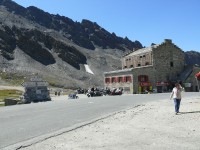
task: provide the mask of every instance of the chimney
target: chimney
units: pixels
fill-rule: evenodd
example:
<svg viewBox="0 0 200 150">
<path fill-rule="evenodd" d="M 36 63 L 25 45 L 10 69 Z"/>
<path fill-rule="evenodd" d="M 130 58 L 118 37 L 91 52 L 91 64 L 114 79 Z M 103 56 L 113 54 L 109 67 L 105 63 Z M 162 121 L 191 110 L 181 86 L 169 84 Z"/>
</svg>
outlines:
<svg viewBox="0 0 200 150">
<path fill-rule="evenodd" d="M 172 40 L 170 39 L 165 39 L 164 42 L 167 43 L 172 43 Z"/>
</svg>

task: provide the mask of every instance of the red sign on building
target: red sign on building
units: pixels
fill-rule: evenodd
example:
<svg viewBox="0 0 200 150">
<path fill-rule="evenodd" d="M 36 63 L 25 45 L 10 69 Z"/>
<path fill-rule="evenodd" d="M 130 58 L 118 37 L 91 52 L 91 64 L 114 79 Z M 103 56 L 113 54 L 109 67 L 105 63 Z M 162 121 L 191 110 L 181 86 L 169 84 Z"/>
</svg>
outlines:
<svg viewBox="0 0 200 150">
<path fill-rule="evenodd" d="M 156 86 L 168 86 L 169 84 L 169 82 L 156 82 Z"/>
<path fill-rule="evenodd" d="M 149 82 L 140 82 L 140 86 L 151 86 L 151 83 Z"/>
</svg>

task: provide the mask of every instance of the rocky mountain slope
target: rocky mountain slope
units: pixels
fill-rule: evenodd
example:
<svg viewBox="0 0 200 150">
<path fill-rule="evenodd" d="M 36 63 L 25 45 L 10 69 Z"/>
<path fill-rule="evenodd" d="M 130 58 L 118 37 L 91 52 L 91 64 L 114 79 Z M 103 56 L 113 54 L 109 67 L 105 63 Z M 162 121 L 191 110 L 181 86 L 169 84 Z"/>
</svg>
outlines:
<svg viewBox="0 0 200 150">
<path fill-rule="evenodd" d="M 185 52 L 185 60 L 187 65 L 192 65 L 196 64 L 196 65 L 200 66 L 200 53 L 196 51 L 189 51 Z"/>
<path fill-rule="evenodd" d="M 75 22 L 71 19 L 64 16 L 54 15 L 32 6 L 25 8 L 10 0 L 0 0 L 0 66 L 1 74 L 6 79 L 22 78 L 22 80 L 25 80 L 34 74 L 39 74 L 52 85 L 70 88 L 94 86 L 103 86 L 103 72 L 121 69 L 121 64 L 120 59 L 124 54 L 133 50 L 134 49 L 143 48 L 142 44 L 138 41 L 132 41 L 127 38 L 118 37 L 115 33 L 110 33 L 96 23 L 85 19 L 80 22 Z M 186 64 L 196 64 L 200 65 L 200 53 L 193 51 L 185 52 Z M 88 73 L 85 65 L 88 65 L 89 69 L 95 74 Z M 1 80 L 0 83 L 4 83 Z"/>
<path fill-rule="evenodd" d="M 115 35 L 115 33 L 110 33 L 96 23 L 85 19 L 80 22 L 75 22 L 68 18 L 63 16 L 50 14 L 33 6 L 26 8 L 23 7 L 10 0 L 0 0 L 0 48 L 1 52 L 0 61 L 0 67 L 4 72 L 12 74 L 20 74 L 24 76 L 24 78 L 34 73 L 41 75 L 53 85 L 57 85 L 70 88 L 73 87 L 84 87 L 96 85 L 101 86 L 103 85 L 103 72 L 119 69 L 121 69 L 120 58 L 123 54 L 136 48 L 141 48 L 142 46 L 139 41 L 131 41 L 127 38 L 122 38 Z M 88 65 L 94 74 L 87 73 L 84 65 Z"/>
</svg>

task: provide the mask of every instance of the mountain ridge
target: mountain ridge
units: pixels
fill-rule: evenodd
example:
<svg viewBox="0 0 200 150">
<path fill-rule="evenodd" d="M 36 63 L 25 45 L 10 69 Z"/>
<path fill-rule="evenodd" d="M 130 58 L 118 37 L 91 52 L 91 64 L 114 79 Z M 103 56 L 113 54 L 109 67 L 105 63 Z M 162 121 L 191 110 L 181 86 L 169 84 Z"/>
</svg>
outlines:
<svg viewBox="0 0 200 150">
<path fill-rule="evenodd" d="M 86 19 L 83 19 L 82 22 L 75 22 L 71 19 L 67 17 L 58 15 L 54 15 L 44 11 L 36 7 L 32 6 L 25 8 L 21 6 L 16 3 L 9 0 L 2 0 L 1 4 L 7 7 L 8 11 L 15 14 L 19 15 L 27 19 L 37 23 L 49 29 L 52 29 L 67 34 L 74 35 L 68 38 L 78 45 L 88 49 L 94 50 L 95 48 L 93 44 L 91 43 L 91 39 L 97 45 L 101 47 L 106 48 L 106 46 L 108 46 L 113 49 L 113 48 L 117 48 L 121 50 L 125 50 L 124 49 L 120 44 L 125 44 L 129 50 L 136 48 L 141 48 L 142 46 L 140 42 L 138 41 L 133 42 L 131 41 L 127 38 L 124 39 L 120 37 L 117 37 L 114 33 L 112 34 L 107 31 L 103 28 L 99 26 L 96 22 L 92 22 Z M 90 34 L 95 34 L 93 35 Z"/>
<path fill-rule="evenodd" d="M 10 0 L 0 0 L 0 11 L 1 15 L 0 20 L 0 46 L 2 59 L 0 59 L 1 63 L 0 65 L 3 71 L 5 69 L 8 74 L 19 73 L 23 74 L 27 76 L 34 73 L 38 73 L 48 80 L 50 77 L 53 85 L 68 87 L 87 87 L 92 85 L 103 86 L 103 72 L 113 70 L 120 69 L 121 66 L 120 61 L 122 54 L 132 50 L 134 48 L 141 48 L 142 46 L 139 41 L 133 42 L 126 38 L 117 37 L 114 33 L 110 33 L 96 23 L 85 19 L 80 22 L 74 22 L 73 20 L 63 16 L 50 14 L 33 6 L 25 8 Z M 87 64 L 94 73 L 94 75 L 87 73 L 84 64 Z"/>
<path fill-rule="evenodd" d="M 52 85 L 62 87 L 70 88 L 96 86 L 103 86 L 104 83 L 103 78 L 103 73 L 109 71 L 117 70 L 121 69 L 121 65 L 120 58 L 126 53 L 143 47 L 141 43 L 137 40 L 133 42 L 126 37 L 125 38 L 119 37 L 114 33 L 109 32 L 95 22 L 85 19 L 80 22 L 75 22 L 70 18 L 63 16 L 51 14 L 33 6 L 25 8 L 10 0 L 0 0 L 0 47 L 1 53 L 0 64 L 1 70 L 4 70 L 10 77 L 14 74 L 22 74 L 26 78 L 34 74 L 39 74 Z M 200 56 L 193 53 L 185 52 L 186 64 L 196 64 L 200 65 Z M 94 74 L 94 75 L 87 72 L 84 66 L 88 65 Z"/>
</svg>

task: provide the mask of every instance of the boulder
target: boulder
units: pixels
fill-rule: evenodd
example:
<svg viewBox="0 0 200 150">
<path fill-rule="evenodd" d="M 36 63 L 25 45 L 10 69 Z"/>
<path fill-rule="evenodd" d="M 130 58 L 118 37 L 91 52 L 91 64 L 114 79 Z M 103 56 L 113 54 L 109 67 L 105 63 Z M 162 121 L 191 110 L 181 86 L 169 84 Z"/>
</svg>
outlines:
<svg viewBox="0 0 200 150">
<path fill-rule="evenodd" d="M 10 98 L 6 98 L 4 99 L 5 105 L 5 106 L 16 105 L 18 101 L 18 100 Z"/>
</svg>

